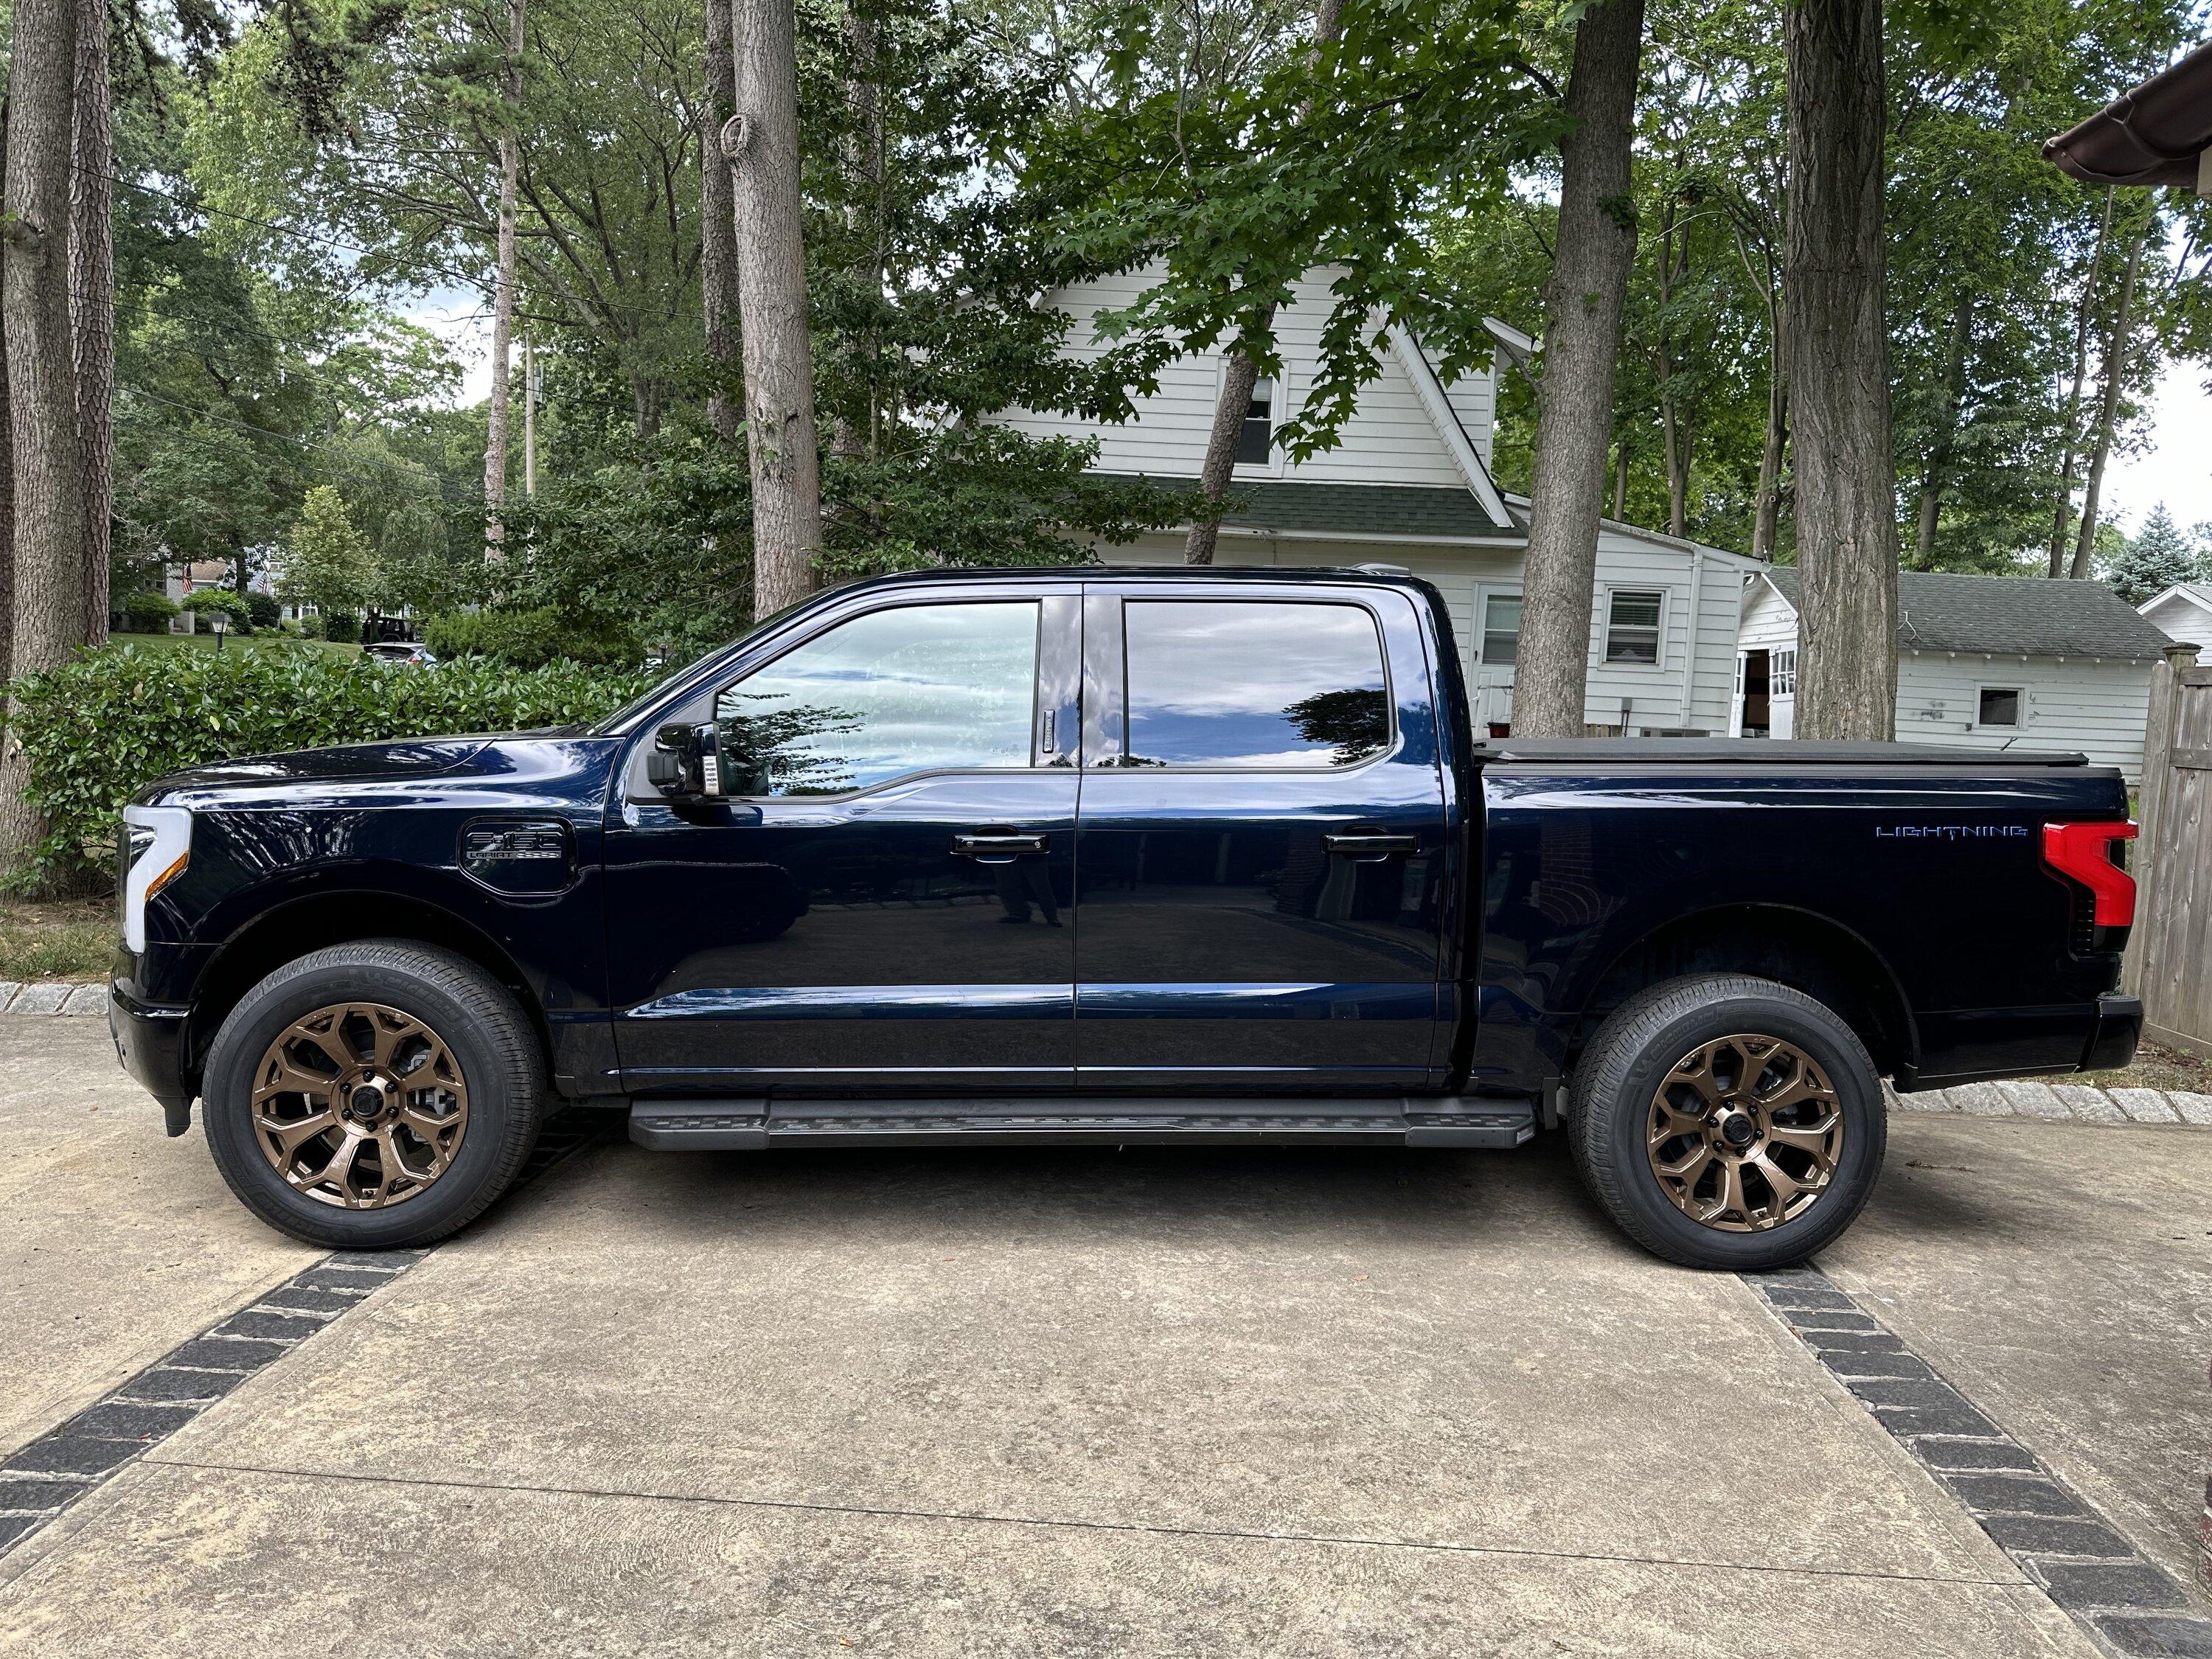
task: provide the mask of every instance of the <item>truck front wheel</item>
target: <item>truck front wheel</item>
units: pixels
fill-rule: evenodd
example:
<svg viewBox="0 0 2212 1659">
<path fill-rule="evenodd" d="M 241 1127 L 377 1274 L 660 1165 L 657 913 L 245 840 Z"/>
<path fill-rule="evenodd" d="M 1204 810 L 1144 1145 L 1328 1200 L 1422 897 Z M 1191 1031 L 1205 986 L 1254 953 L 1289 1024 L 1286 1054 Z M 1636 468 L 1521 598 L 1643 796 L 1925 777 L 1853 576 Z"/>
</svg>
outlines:
<svg viewBox="0 0 2212 1659">
<path fill-rule="evenodd" d="M 1881 1167 L 1887 1121 L 1879 1076 L 1862 1042 L 1829 1007 L 1781 983 L 1740 975 L 1680 978 L 1645 989 L 1608 1015 L 1583 1053 L 1570 1082 L 1570 1135 L 1576 1162 L 1591 1194 L 1628 1234 L 1658 1255 L 1691 1266 L 1753 1271 L 1797 1262 L 1838 1237 L 1863 1208 Z"/>
<path fill-rule="evenodd" d="M 398 939 L 332 945 L 285 964 L 252 988 L 223 1021 L 211 1048 L 204 1080 L 204 1126 L 214 1158 L 234 1194 L 269 1224 L 304 1241 L 334 1248 L 373 1249 L 423 1245 L 458 1229 L 486 1208 L 517 1175 L 535 1140 L 545 1090 L 543 1058 L 527 1018 L 508 994 L 473 963 L 444 950 Z"/>
</svg>

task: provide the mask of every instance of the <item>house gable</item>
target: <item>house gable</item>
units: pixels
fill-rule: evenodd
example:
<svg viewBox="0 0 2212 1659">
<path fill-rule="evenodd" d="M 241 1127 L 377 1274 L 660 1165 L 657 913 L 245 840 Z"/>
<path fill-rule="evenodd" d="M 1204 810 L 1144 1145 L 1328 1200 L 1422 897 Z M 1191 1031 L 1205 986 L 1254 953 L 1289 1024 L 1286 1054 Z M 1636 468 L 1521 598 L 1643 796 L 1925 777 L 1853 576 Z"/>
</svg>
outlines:
<svg viewBox="0 0 2212 1659">
<path fill-rule="evenodd" d="M 2186 583 L 2173 586 L 2139 607 L 2139 613 L 2173 641 L 2197 645 L 2201 648 L 2212 648 L 2212 584 Z"/>
<path fill-rule="evenodd" d="M 1442 385 L 1410 337 L 1396 330 L 1377 355 L 1379 375 L 1362 389 L 1336 447 L 1295 463 L 1278 450 L 1267 464 L 1237 466 L 1236 481 L 1453 488 L 1470 491 L 1495 524 L 1510 526 L 1487 471 L 1492 443 L 1492 381 L 1487 371 Z M 1009 410 L 990 418 L 1030 434 L 1097 441 L 1099 471 L 1194 478 L 1203 463 L 1221 382 L 1224 354 L 1218 348 L 1177 359 L 1161 372 L 1158 392 L 1136 400 L 1134 419 L 1113 424 L 1050 412 Z M 1285 370 L 1273 407 L 1277 425 L 1290 417 L 1310 392 L 1320 357 L 1320 334 L 1332 306 L 1331 272 L 1323 267 L 1302 278 L 1275 322 Z M 1092 321 L 1098 313 L 1132 306 L 1158 278 L 1156 271 L 1139 270 L 1076 283 L 1053 293 L 1047 302 L 1073 319 L 1062 349 L 1070 356 L 1093 360 L 1104 352 Z"/>
</svg>

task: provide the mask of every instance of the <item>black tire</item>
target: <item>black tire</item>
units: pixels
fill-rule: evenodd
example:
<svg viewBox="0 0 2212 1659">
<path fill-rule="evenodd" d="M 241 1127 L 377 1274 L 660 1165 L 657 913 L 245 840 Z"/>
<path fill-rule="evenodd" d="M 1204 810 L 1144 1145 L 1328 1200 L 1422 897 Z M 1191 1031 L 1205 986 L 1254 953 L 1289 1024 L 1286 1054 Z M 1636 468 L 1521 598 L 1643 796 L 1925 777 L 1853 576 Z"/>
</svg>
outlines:
<svg viewBox="0 0 2212 1659">
<path fill-rule="evenodd" d="M 530 1021 L 511 995 L 471 961 L 442 949 L 404 940 L 369 940 L 326 947 L 280 967 L 249 991 L 225 1019 L 212 1044 L 203 1082 L 203 1124 L 213 1157 L 231 1190 L 270 1225 L 309 1243 L 350 1250 L 422 1246 L 450 1234 L 476 1218 L 514 1181 L 535 1143 L 547 1094 L 544 1056 Z M 347 1209 L 309 1197 L 289 1184 L 264 1152 L 253 1128 L 252 1100 L 255 1073 L 267 1048 L 291 1024 L 325 1006 L 350 1000 L 384 1004 L 421 1020 L 443 1040 L 466 1080 L 469 1117 L 448 1167 L 402 1201 L 372 1209 Z"/>
<path fill-rule="evenodd" d="M 1836 1012 L 1796 989 L 1748 975 L 1677 978 L 1640 992 L 1607 1017 L 1582 1054 L 1571 1079 L 1569 1134 L 1575 1161 L 1589 1190 L 1617 1224 L 1646 1249 L 1676 1263 L 1723 1270 L 1757 1271 L 1796 1263 L 1835 1239 L 1851 1224 L 1869 1198 L 1880 1172 L 1886 1144 L 1886 1109 L 1879 1075 L 1863 1045 Z M 1674 1066 L 1704 1043 L 1737 1034 L 1758 1034 L 1792 1043 L 1825 1071 L 1842 1115 L 1842 1138 L 1826 1186 L 1796 1212 L 1759 1231 L 1723 1231 L 1695 1218 L 1669 1195 L 1646 1150 L 1656 1094 Z"/>
</svg>

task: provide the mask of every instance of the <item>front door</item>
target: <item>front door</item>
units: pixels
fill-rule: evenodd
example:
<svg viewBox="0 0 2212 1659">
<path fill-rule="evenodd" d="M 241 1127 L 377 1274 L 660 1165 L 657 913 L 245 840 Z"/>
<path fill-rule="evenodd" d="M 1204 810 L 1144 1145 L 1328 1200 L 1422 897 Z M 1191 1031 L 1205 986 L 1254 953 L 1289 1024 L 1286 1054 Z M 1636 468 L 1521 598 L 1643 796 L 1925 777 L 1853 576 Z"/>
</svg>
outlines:
<svg viewBox="0 0 2212 1659">
<path fill-rule="evenodd" d="M 1006 597 L 983 590 L 860 602 L 672 717 L 714 720 L 726 798 L 697 807 L 658 800 L 634 764 L 607 854 L 611 967 L 623 1085 L 632 1095 L 994 1091 L 1069 1087 L 1073 1079 L 1073 837 L 1079 776 L 1072 763 L 1080 605 L 1073 587 Z"/>
<path fill-rule="evenodd" d="M 1193 598 L 1189 586 L 1095 584 L 1085 602 L 1085 745 L 1077 854 L 1083 917 L 1077 956 L 1079 1073 L 1085 1089 L 1170 1091 L 1386 1093 L 1425 1086 L 1437 1073 L 1440 900 L 1445 883 L 1445 800 L 1426 655 L 1413 601 L 1400 589 L 1240 586 L 1234 595 Z"/>
</svg>

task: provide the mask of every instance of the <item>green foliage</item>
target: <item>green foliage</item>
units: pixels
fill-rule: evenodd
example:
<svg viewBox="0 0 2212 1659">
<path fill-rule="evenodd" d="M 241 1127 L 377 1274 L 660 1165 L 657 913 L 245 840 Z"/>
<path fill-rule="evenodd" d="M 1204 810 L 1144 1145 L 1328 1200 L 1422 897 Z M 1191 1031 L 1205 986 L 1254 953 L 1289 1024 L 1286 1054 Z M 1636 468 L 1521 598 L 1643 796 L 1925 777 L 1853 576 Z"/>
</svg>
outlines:
<svg viewBox="0 0 2212 1659">
<path fill-rule="evenodd" d="M 365 605 L 378 597 L 380 574 L 374 550 L 353 524 L 343 497 L 335 486 L 316 485 L 307 491 L 299 516 L 289 532 L 280 584 L 287 598 L 331 611 Z"/>
<path fill-rule="evenodd" d="M 209 613 L 220 611 L 228 619 L 228 625 L 231 631 L 240 634 L 251 634 L 253 625 L 249 605 L 246 597 L 229 588 L 203 587 L 195 590 L 182 601 L 183 608 L 201 619 L 200 626 L 206 627 Z"/>
<path fill-rule="evenodd" d="M 362 636 L 361 618 L 355 613 L 344 610 L 323 612 L 320 617 L 321 629 L 319 636 L 331 642 L 357 643 Z"/>
<path fill-rule="evenodd" d="M 2105 578 L 2128 604 L 2137 606 L 2176 584 L 2197 580 L 2206 574 L 2209 561 L 2204 550 L 2194 544 L 2176 526 L 2162 503 L 2148 513 L 2141 529 L 2112 559 Z"/>
<path fill-rule="evenodd" d="M 178 614 L 179 606 L 164 592 L 141 589 L 125 595 L 119 606 L 128 631 L 146 634 L 166 632 L 171 619 Z"/>
<path fill-rule="evenodd" d="M 517 667 L 533 668 L 563 660 L 603 666 L 635 666 L 644 654 L 636 637 L 611 621 L 567 623 L 555 609 L 546 608 L 463 612 L 424 619 L 421 630 L 426 644 L 442 662 L 469 657 L 485 659 Z"/>
<path fill-rule="evenodd" d="M 300 637 L 304 640 L 319 641 L 326 638 L 326 619 L 319 613 L 304 614 L 298 619 L 297 629 Z"/>
<path fill-rule="evenodd" d="M 273 597 L 257 589 L 245 595 L 249 619 L 253 628 L 258 629 L 277 628 L 282 619 L 282 608 Z"/>
<path fill-rule="evenodd" d="M 27 758 L 27 796 L 52 816 L 53 835 L 37 857 L 41 872 L 59 873 L 104 864 L 112 847 L 118 813 L 131 794 L 158 775 L 206 762 L 350 742 L 471 732 L 511 731 L 589 720 L 638 693 L 650 676 L 562 663 L 526 672 L 476 659 L 416 672 L 366 672 L 353 662 L 291 647 L 214 653 L 115 646 L 83 653 L 62 668 L 15 681 L 11 741 L 21 741 Z"/>
</svg>

